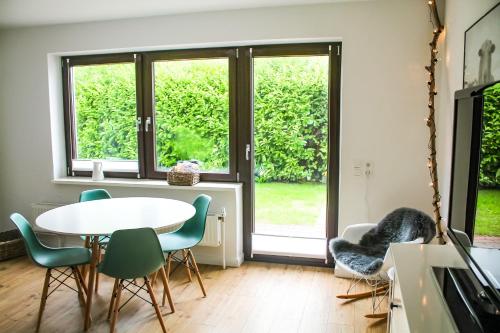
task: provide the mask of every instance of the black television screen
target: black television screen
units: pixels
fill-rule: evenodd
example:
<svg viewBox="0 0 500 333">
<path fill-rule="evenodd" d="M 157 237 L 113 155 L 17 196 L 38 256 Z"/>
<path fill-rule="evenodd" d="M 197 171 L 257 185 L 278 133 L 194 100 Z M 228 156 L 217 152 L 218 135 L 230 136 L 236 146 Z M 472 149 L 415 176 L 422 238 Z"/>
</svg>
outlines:
<svg viewBox="0 0 500 333">
<path fill-rule="evenodd" d="M 453 150 L 449 214 L 449 234 L 463 258 L 468 264 L 470 268 L 465 276 L 469 286 L 474 287 L 477 295 L 482 296 L 478 300 L 484 300 L 484 310 L 495 315 L 500 319 L 500 83 L 496 82 L 491 84 L 457 91 L 455 95 Z"/>
</svg>

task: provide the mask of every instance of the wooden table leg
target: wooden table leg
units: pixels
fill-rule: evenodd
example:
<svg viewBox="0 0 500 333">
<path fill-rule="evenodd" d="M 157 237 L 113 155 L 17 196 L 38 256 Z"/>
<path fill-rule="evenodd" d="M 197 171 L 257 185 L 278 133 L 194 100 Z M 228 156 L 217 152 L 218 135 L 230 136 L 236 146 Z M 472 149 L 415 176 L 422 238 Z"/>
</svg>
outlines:
<svg viewBox="0 0 500 333">
<path fill-rule="evenodd" d="M 92 236 L 92 245 L 91 243 L 92 251 L 92 257 L 90 265 L 89 278 L 87 289 L 87 294 L 85 314 L 84 323 L 84 330 L 86 331 L 90 328 L 90 324 L 91 320 L 90 321 L 91 309 L 92 299 L 94 287 L 95 277 L 96 266 L 98 262 L 98 250 L 99 242 L 98 244 L 99 236 Z"/>
</svg>

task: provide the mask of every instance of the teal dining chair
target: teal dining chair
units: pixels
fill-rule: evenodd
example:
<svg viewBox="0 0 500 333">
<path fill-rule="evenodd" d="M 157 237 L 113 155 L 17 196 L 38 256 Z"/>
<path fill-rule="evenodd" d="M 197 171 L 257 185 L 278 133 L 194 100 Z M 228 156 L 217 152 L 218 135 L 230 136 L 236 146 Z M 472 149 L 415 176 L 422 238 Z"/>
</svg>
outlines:
<svg viewBox="0 0 500 333">
<path fill-rule="evenodd" d="M 110 199 L 112 198 L 110 194 L 107 190 L 103 189 L 92 189 L 81 192 L 79 198 L 79 202 L 84 202 L 97 200 Z M 109 236 L 99 236 L 99 244 L 97 257 L 101 260 L 102 256 L 102 251 L 106 246 L 109 240 Z M 99 273 L 100 272 L 96 271 L 95 280 L 95 292 L 97 293 L 99 285 Z M 85 247 L 90 247 L 90 238 L 87 236 L 80 236 L 85 242 Z M 85 269 L 83 275 L 86 276 L 87 269 Z"/>
<path fill-rule="evenodd" d="M 45 279 L 40 304 L 36 327 L 36 331 L 39 331 L 42 316 L 48 296 L 62 285 L 64 285 L 77 292 L 80 303 L 83 307 L 85 304 L 84 292 L 87 293 L 87 288 L 83 278 L 77 266 L 89 264 L 91 259 L 91 251 L 86 248 L 73 247 L 63 248 L 54 248 L 48 247 L 40 243 L 29 222 L 20 213 L 13 213 L 10 218 L 20 232 L 25 244 L 28 256 L 37 265 L 46 269 Z M 73 278 L 76 283 L 76 290 L 71 287 L 65 282 L 68 278 Z M 57 285 L 49 292 L 49 287 L 57 283 Z M 53 271 L 58 272 L 53 275 Z"/>
<path fill-rule="evenodd" d="M 113 233 L 108 244 L 104 259 L 98 268 L 100 272 L 116 279 L 115 281 L 108 313 L 108 320 L 113 313 L 111 320 L 110 332 L 113 333 L 117 321 L 118 313 L 125 304 L 134 296 L 138 296 L 147 302 L 153 305 L 163 332 L 166 332 L 165 325 L 150 282 L 149 275 L 154 272 L 160 271 L 164 286 L 168 296 L 170 305 L 172 312 L 175 311 L 171 297 L 167 279 L 163 267 L 165 263 L 165 259 L 157 236 L 154 230 L 150 228 L 118 230 Z M 121 295 L 123 290 L 127 290 L 132 293 L 132 296 L 120 306 Z M 149 293 L 151 302 L 137 294 L 141 291 Z M 143 278 L 144 282 L 142 285 L 137 282 L 138 278 Z M 135 287 L 133 290 L 131 284 Z"/>
<path fill-rule="evenodd" d="M 167 279 L 170 274 L 170 263 L 172 259 L 185 266 L 190 281 L 192 280 L 191 275 L 192 270 L 195 274 L 203 294 L 206 297 L 206 291 L 195 259 L 192 253 L 191 248 L 197 245 L 202 239 L 204 235 L 208 210 L 210 204 L 212 199 L 207 195 L 201 194 L 194 200 L 193 205 L 196 209 L 196 213 L 192 218 L 185 222 L 181 228 L 175 232 L 162 234 L 158 235 L 163 253 L 167 255 L 166 271 Z M 182 251 L 182 259 L 176 257 L 176 253 Z M 165 291 L 163 297 L 163 305 L 165 302 Z"/>
</svg>

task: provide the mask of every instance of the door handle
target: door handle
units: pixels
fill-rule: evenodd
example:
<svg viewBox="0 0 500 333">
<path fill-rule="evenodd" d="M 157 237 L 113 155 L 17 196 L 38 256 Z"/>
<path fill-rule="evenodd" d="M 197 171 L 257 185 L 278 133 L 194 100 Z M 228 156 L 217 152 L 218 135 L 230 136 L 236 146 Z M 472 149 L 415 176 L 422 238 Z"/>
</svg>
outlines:
<svg viewBox="0 0 500 333">
<path fill-rule="evenodd" d="M 151 125 L 151 117 L 147 117 L 146 119 L 145 126 L 145 132 L 148 132 L 149 130 L 149 125 Z"/>
<path fill-rule="evenodd" d="M 251 160 L 250 159 L 250 148 L 251 150 L 250 144 L 248 144 L 246 145 L 245 156 L 247 161 Z"/>
<path fill-rule="evenodd" d="M 136 131 L 139 132 L 140 132 L 141 127 L 140 127 L 142 123 L 142 119 L 141 117 L 137 117 L 136 122 Z"/>
</svg>

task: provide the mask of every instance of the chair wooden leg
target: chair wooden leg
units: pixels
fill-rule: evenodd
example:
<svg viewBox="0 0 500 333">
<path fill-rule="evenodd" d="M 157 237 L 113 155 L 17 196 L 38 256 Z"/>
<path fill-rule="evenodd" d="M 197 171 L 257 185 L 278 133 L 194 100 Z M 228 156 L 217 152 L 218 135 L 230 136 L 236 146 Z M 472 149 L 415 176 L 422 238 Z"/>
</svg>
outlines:
<svg viewBox="0 0 500 333">
<path fill-rule="evenodd" d="M 78 269 L 74 266 L 71 267 L 71 268 L 73 276 L 74 277 L 77 288 L 79 301 L 82 306 L 85 306 L 85 300 L 83 295 L 82 288 L 79 277 L 76 272 Z"/>
<path fill-rule="evenodd" d="M 114 285 L 110 302 L 107 318 L 109 320 L 111 316 L 112 312 L 114 308 L 114 305 L 117 293 L 117 288 L 119 283 L 119 279 L 115 279 Z"/>
<path fill-rule="evenodd" d="M 365 298 L 372 297 L 373 292 L 371 291 L 367 291 L 369 292 L 365 292 L 353 294 L 345 294 L 337 295 L 336 297 L 340 299 L 360 299 Z M 378 288 L 374 291 L 375 294 L 384 293 L 388 288 L 388 284 L 387 286 L 383 286 Z"/>
<path fill-rule="evenodd" d="M 114 331 L 116 323 L 118 316 L 120 300 L 121 295 L 123 287 L 123 280 L 120 280 L 118 285 L 117 287 L 116 298 L 114 306 L 113 314 L 110 326 L 110 333 L 114 333 Z"/>
<path fill-rule="evenodd" d="M 88 292 L 87 286 L 81 273 L 79 269 L 77 267 L 75 270 L 77 276 L 78 276 L 81 288 L 82 288 L 86 296 Z"/>
<path fill-rule="evenodd" d="M 188 251 L 188 256 L 191 260 L 191 262 L 195 270 L 196 278 L 197 276 L 198 281 L 203 293 L 204 297 L 207 295 L 201 277 L 196 261 L 190 249 Z"/>
<path fill-rule="evenodd" d="M 186 269 L 187 274 L 190 282 L 192 282 L 192 278 L 190 266 L 189 261 L 188 255 L 186 249 L 182 250 L 183 254 L 183 262 L 185 263 Z"/>
<path fill-rule="evenodd" d="M 156 314 L 161 326 L 163 333 L 165 333 L 167 332 L 163 320 L 162 315 L 161 313 L 154 294 L 153 290 L 149 281 L 147 277 L 144 277 L 145 282 L 153 304 Z"/>
<path fill-rule="evenodd" d="M 164 288 L 163 295 L 162 306 L 165 306 L 165 299 L 167 296 L 171 311 L 173 314 L 175 311 L 174 303 L 173 303 L 171 295 L 168 281 L 164 267 L 161 267 L 160 272 L 160 273 Z"/>
<path fill-rule="evenodd" d="M 381 313 L 369 314 L 365 315 L 365 318 L 372 319 L 384 319 L 388 317 L 388 312 L 383 312 L 385 313 Z"/>
<path fill-rule="evenodd" d="M 158 274 L 158 271 L 157 271 L 152 274 L 150 279 L 153 290 L 155 287 Z"/>
<path fill-rule="evenodd" d="M 172 254 L 169 252 L 167 256 L 166 272 L 166 276 L 169 281 L 170 276 L 171 262 L 171 258 Z"/>
<path fill-rule="evenodd" d="M 97 295 L 99 284 L 99 271 L 97 268 L 95 271 L 95 289 L 94 291 Z M 101 246 L 99 246 L 98 248 L 98 252 L 97 259 L 98 257 L 98 262 L 99 264 L 102 260 L 102 257 Z"/>
<path fill-rule="evenodd" d="M 37 323 L 36 328 L 36 332 L 38 332 L 40 327 L 42 315 L 44 310 L 47 298 L 48 290 L 51 274 L 51 269 L 47 269 L 44 284 L 42 293 L 41 298 L 39 310 Z"/>
</svg>

